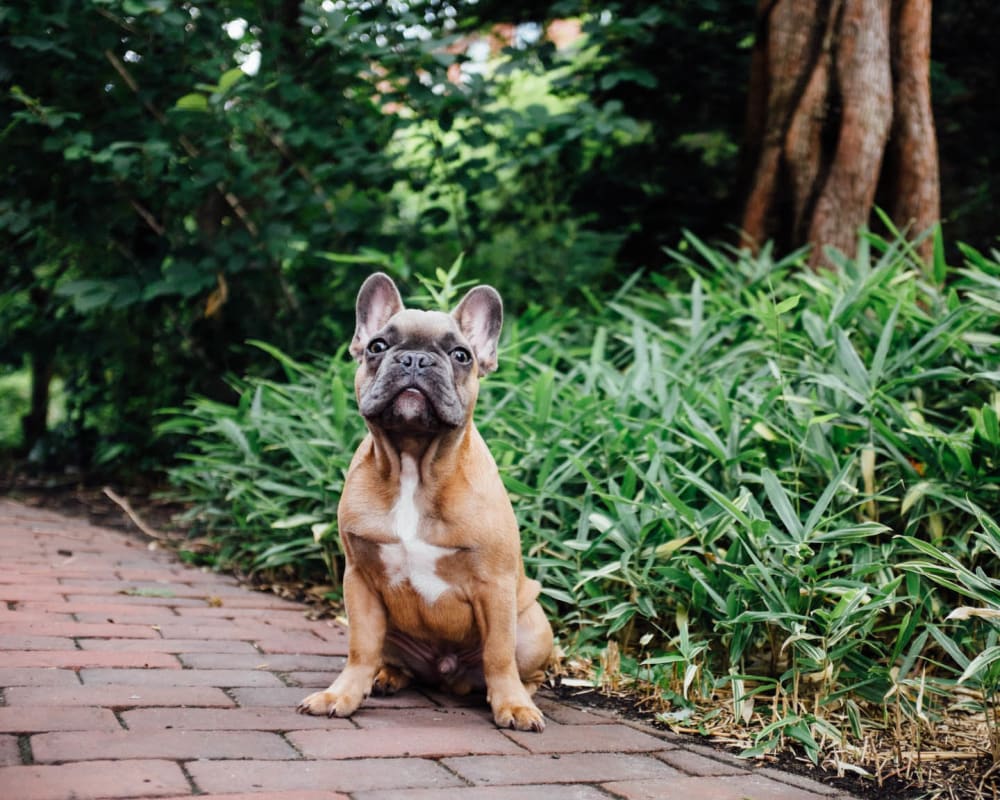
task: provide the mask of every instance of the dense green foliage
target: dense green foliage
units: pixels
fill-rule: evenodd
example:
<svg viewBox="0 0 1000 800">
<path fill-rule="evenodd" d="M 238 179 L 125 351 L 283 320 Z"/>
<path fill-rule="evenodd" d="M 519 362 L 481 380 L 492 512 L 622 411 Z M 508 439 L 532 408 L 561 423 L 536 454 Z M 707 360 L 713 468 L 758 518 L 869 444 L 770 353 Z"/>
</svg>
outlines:
<svg viewBox="0 0 1000 800">
<path fill-rule="evenodd" d="M 940 244 L 933 277 L 922 274 L 906 244 L 865 236 L 858 258 L 822 275 L 801 271 L 800 255 L 778 259 L 713 249 L 691 235 L 672 256 L 671 277 L 629 282 L 611 301 L 571 315 L 538 306 L 507 322 L 499 371 L 483 382 L 478 419 L 496 458 L 519 517 L 528 569 L 543 582 L 544 601 L 565 645 L 584 654 L 619 641 L 628 664 L 680 707 L 730 686 L 737 718 L 749 719 L 755 694 L 773 699 L 757 706 L 760 748 L 792 736 L 815 757 L 820 738 L 837 736 L 830 720 L 848 719 L 857 735 L 891 705 L 913 720 L 918 682 L 932 682 L 919 713 L 932 714 L 961 673 L 993 694 L 1000 686 L 1000 656 L 993 619 L 945 620 L 956 606 L 974 605 L 1000 612 L 1000 589 L 993 578 L 1000 558 L 1000 371 L 1000 264 L 967 247 L 965 268 L 946 269 Z M 303 364 L 269 349 L 285 370 L 285 381 L 241 380 L 237 407 L 197 399 L 167 417 L 163 432 L 184 437 L 185 464 L 171 473 L 194 508 L 191 520 L 216 532 L 226 560 L 261 569 L 318 572 L 335 544 L 335 506 L 344 471 L 362 428 L 350 400 L 353 368 L 343 357 Z"/>
<path fill-rule="evenodd" d="M 550 177 L 563 151 L 539 147 L 530 135 L 549 127 L 545 81 L 535 92 L 538 101 L 500 108 L 496 97 L 516 95 L 517 74 L 491 85 L 472 75 L 467 85 L 448 81 L 445 70 L 464 58 L 444 51 L 455 8 L 409 9 L 405 4 L 281 3 L 170 4 L 159 0 L 101 0 L 85 4 L 56 2 L 0 8 L 2 110 L 7 121 L 0 137 L 0 235 L 8 265 L 0 278 L 0 366 L 29 367 L 40 381 L 53 373 L 65 377 L 69 421 L 47 444 L 72 443 L 55 454 L 88 465 L 132 462 L 150 454 L 151 415 L 158 406 L 179 402 L 193 390 L 231 399 L 221 377 L 268 364 L 245 340 L 257 336 L 297 354 L 332 350 L 344 334 L 344 319 L 333 312 L 358 264 L 386 264 L 405 276 L 480 242 L 487 275 L 518 265 L 522 277 L 548 274 L 559 259 L 578 263 L 577 272 L 613 269 L 614 237 L 583 237 Z M 593 157 L 615 115 L 592 106 L 576 116 L 573 140 Z M 583 100 L 564 97 L 550 127 L 566 129 L 568 111 Z M 489 263 L 504 250 L 503 241 L 522 244 L 505 262 Z M 551 260 L 545 266 L 525 259 L 533 244 Z"/>
<path fill-rule="evenodd" d="M 614 291 L 635 268 L 675 269 L 659 257 L 684 227 L 708 237 L 732 236 L 743 188 L 740 142 L 755 3 L 546 0 L 419 2 L 340 0 L 233 0 L 210 4 L 156 0 L 48 0 L 0 6 L 0 238 L 6 262 L 0 277 L 0 372 L 30 370 L 36 383 L 61 378 L 66 398 L 66 418 L 43 438 L 37 429 L 22 443 L 37 459 L 124 471 L 169 460 L 169 449 L 155 450 L 150 433 L 154 409 L 179 403 L 192 392 L 232 401 L 225 374 L 265 373 L 274 366 L 248 339 L 266 340 L 297 358 L 334 351 L 350 324 L 341 310 L 359 275 L 378 265 L 401 277 L 424 274 L 464 253 L 468 273 L 503 288 L 509 307 L 520 310 L 534 300 L 569 307 L 588 304 L 584 294 Z M 996 129 L 996 74 L 982 58 L 998 7 L 976 1 L 935 5 L 933 74 L 947 226 L 982 249 L 990 244 L 998 146 L 980 132 Z M 579 21 L 582 36 L 559 50 L 536 35 L 551 20 Z M 17 418 L 26 411 L 18 394 L 1 389 Z M 492 46 L 491 59 L 476 61 L 475 44 Z M 528 23 L 511 38 L 501 23 Z"/>
</svg>

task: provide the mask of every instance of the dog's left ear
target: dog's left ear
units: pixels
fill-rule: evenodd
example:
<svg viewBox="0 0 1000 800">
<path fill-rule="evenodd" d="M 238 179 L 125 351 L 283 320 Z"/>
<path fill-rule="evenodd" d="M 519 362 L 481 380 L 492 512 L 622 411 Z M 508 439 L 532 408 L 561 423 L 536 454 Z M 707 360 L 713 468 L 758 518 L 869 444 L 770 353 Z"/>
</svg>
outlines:
<svg viewBox="0 0 1000 800">
<path fill-rule="evenodd" d="M 394 315 L 403 309 L 403 302 L 394 282 L 385 273 L 377 272 L 368 277 L 360 288 L 356 303 L 356 330 L 349 349 L 352 356 L 356 359 L 360 358 L 368 342 L 374 334 L 387 324 Z"/>
<path fill-rule="evenodd" d="M 497 291 L 489 286 L 478 286 L 469 291 L 455 309 L 452 314 L 464 336 L 468 339 L 472 347 L 478 364 L 480 377 L 494 371 L 497 366 L 497 345 L 502 325 L 503 315 L 502 300 Z"/>
</svg>

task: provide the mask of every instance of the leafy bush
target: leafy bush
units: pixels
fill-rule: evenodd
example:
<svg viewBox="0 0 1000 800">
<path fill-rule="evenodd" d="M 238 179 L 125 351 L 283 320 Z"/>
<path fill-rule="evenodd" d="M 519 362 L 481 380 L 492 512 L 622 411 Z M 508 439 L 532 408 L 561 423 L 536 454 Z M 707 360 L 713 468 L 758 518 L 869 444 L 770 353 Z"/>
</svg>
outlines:
<svg viewBox="0 0 1000 800">
<path fill-rule="evenodd" d="M 328 365 L 303 365 L 262 342 L 256 345 L 276 357 L 284 371 L 286 382 L 263 379 L 233 381 L 241 402 L 233 406 L 200 397 L 183 409 L 166 409 L 169 418 L 158 427 L 161 435 L 186 437 L 190 450 L 171 474 L 193 505 L 191 520 L 213 534 L 219 549 L 215 559 L 221 566 L 278 571 L 288 566 L 294 574 L 318 580 L 332 563 L 318 543 L 336 516 L 336 506 L 352 451 L 361 436 L 362 422 L 347 401 L 353 368 L 341 358 L 332 359 Z"/>
<path fill-rule="evenodd" d="M 793 738 L 815 759 L 824 740 L 839 740 L 841 722 L 859 737 L 891 707 L 905 720 L 932 713 L 925 681 L 948 697 L 958 676 L 997 682 L 996 616 L 945 619 L 951 609 L 971 598 L 1000 612 L 994 583 L 982 576 L 996 571 L 995 531 L 1000 512 L 1000 373 L 996 369 L 1000 327 L 1000 264 L 966 247 L 967 267 L 950 271 L 939 257 L 932 280 L 917 267 L 908 244 L 865 236 L 857 258 L 821 275 L 804 270 L 800 253 L 775 261 L 770 254 L 710 249 L 690 235 L 672 255 L 671 278 L 634 279 L 588 316 L 535 309 L 508 323 L 500 370 L 483 384 L 478 417 L 517 509 L 528 568 L 543 581 L 545 602 L 567 648 L 586 656 L 618 642 L 622 667 L 656 686 L 658 694 L 682 707 L 728 692 L 734 717 L 755 723 L 757 752 Z M 189 465 L 173 470 L 173 478 L 221 537 L 229 555 L 260 565 L 318 562 L 322 552 L 305 527 L 332 521 L 337 490 L 360 427 L 349 402 L 350 364 L 299 365 L 274 353 L 286 368 L 289 382 L 243 381 L 241 404 L 234 409 L 196 400 L 165 427 L 188 435 Z M 951 564 L 963 565 L 964 573 L 948 577 Z"/>
</svg>

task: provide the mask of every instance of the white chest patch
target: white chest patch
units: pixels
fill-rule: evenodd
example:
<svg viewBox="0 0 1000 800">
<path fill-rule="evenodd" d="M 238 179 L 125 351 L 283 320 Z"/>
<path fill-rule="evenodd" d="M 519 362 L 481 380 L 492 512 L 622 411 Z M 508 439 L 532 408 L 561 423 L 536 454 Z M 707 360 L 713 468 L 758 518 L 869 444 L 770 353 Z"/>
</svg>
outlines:
<svg viewBox="0 0 1000 800">
<path fill-rule="evenodd" d="M 391 586 L 407 581 L 431 605 L 449 588 L 447 583 L 438 576 L 436 570 L 437 560 L 456 551 L 452 548 L 441 547 L 427 543 L 419 537 L 420 515 L 416 505 L 416 493 L 419 483 L 419 476 L 416 462 L 412 457 L 403 455 L 401 465 L 400 493 L 392 512 L 392 523 L 398 543 L 380 545 L 380 555 Z"/>
</svg>

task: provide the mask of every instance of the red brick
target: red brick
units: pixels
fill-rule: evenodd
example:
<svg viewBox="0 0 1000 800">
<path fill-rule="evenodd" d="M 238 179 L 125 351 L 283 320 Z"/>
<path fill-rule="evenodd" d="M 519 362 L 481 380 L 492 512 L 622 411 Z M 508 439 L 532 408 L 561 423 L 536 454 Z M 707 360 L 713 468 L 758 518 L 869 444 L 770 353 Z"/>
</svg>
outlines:
<svg viewBox="0 0 1000 800">
<path fill-rule="evenodd" d="M 444 759 L 441 763 L 458 775 L 477 785 L 510 785 L 534 783 L 564 783 L 569 776 L 574 782 L 588 782 L 643 779 L 671 779 L 679 774 L 676 770 L 651 757 L 644 755 L 602 752 L 585 754 L 504 756 L 474 756 Z"/>
<path fill-rule="evenodd" d="M 616 715 L 600 710 L 589 709 L 581 706 L 570 705 L 539 692 L 534 699 L 537 705 L 547 719 L 563 724 L 571 725 L 580 724 L 590 725 L 617 724 L 621 721 Z"/>
<path fill-rule="evenodd" d="M 138 607 L 133 611 L 123 611 L 114 613 L 88 612 L 75 613 L 76 620 L 81 623 L 93 624 L 138 625 L 149 627 L 158 626 L 178 619 L 171 608 L 165 607 L 145 606 L 147 607 Z"/>
<path fill-rule="evenodd" d="M 439 789 L 412 789 L 364 792 L 353 794 L 354 800 L 540 800 L 608 800 L 609 795 L 596 787 L 583 784 L 550 784 L 546 785 L 459 787 Z"/>
<path fill-rule="evenodd" d="M 58 622 L 74 622 L 74 616 L 67 610 L 62 612 L 34 611 L 19 606 L 18 610 L 11 610 L 5 607 L 0 607 L 0 623 L 39 623 L 44 624 Z"/>
<path fill-rule="evenodd" d="M 77 673 L 70 669 L 36 668 L 14 668 L 0 667 L 0 687 L 29 686 L 79 686 L 80 682 Z"/>
<path fill-rule="evenodd" d="M 401 727 L 331 732 L 321 731 L 295 731 L 288 734 L 288 740 L 308 758 L 333 759 L 383 757 L 435 757 L 478 754 L 519 754 L 524 752 L 495 728 L 485 726 L 471 727 L 402 727 L 407 723 L 401 720 Z"/>
<path fill-rule="evenodd" d="M 693 739 L 689 737 L 682 739 L 686 750 L 690 751 L 738 768 L 742 770 L 749 770 L 752 762 L 746 758 L 741 758 L 733 751 L 698 743 L 706 740 L 700 737 Z M 672 734 L 664 734 L 670 736 Z"/>
<path fill-rule="evenodd" d="M 217 624 L 221 621 L 238 620 L 242 622 L 249 621 L 257 622 L 277 627 L 281 630 L 312 629 L 317 625 L 315 620 L 308 619 L 304 608 L 289 610 L 205 606 L 203 607 L 186 607 L 178 609 L 179 618 L 185 622 L 206 621 Z"/>
<path fill-rule="evenodd" d="M 0 635 L 0 651 L 21 650 L 74 650 L 74 641 L 68 638 L 32 635 L 28 636 Z"/>
<path fill-rule="evenodd" d="M 170 761 L 134 761 L 128 762 L 96 761 L 55 766 L 17 766 L 0 769 L 0 785 L 10 792 L 9 796 L 18 800 L 65 800 L 71 797 L 75 800 L 89 800 L 136 797 L 151 798 L 190 792 L 189 785 L 180 767 Z"/>
<path fill-rule="evenodd" d="M 12 688 L 4 692 L 8 706 L 98 706 L 110 708 L 122 708 L 160 706 L 231 707 L 234 703 L 221 689 L 205 687 L 165 688 L 158 687 L 112 686 L 82 686 L 71 689 L 58 687 L 49 689 L 31 688 Z"/>
<path fill-rule="evenodd" d="M 84 650 L 125 652 L 144 651 L 166 653 L 202 652 L 219 653 L 251 654 L 260 657 L 259 653 L 249 642 L 237 641 L 185 640 L 178 639 L 168 640 L 117 640 L 83 638 L 78 641 Z"/>
<path fill-rule="evenodd" d="M 288 707 L 295 708 L 310 690 L 297 687 L 285 688 L 234 688 L 231 693 L 241 707 Z M 398 708 L 409 708 L 432 707 L 431 701 L 415 691 L 406 691 L 389 697 L 379 697 L 373 696 L 366 699 L 361 709 L 385 707 Z"/>
<path fill-rule="evenodd" d="M 753 775 L 722 777 L 679 777 L 669 781 L 651 780 L 629 780 L 604 784 L 604 788 L 627 800 L 675 800 L 679 797 L 693 797 L 701 800 L 818 800 L 818 795 L 798 788 Z"/>
<path fill-rule="evenodd" d="M 145 598 L 137 598 L 133 601 L 123 597 L 119 602 L 69 602 L 58 604 L 50 602 L 34 602 L 19 604 L 17 613 L 22 610 L 26 611 L 51 613 L 63 610 L 72 612 L 79 621 L 87 621 L 81 619 L 81 615 L 90 614 L 101 615 L 103 619 L 110 617 L 114 618 L 120 615 L 129 614 L 146 613 L 176 620 L 178 618 L 172 607 L 168 606 L 150 604 L 141 602 Z"/>
<path fill-rule="evenodd" d="M 14 766 L 21 764 L 21 758 L 18 740 L 17 736 L 7 735 L 0 735 L 0 767 Z"/>
<path fill-rule="evenodd" d="M 180 653 L 180 659 L 185 666 L 204 669 L 268 669 L 274 671 L 285 672 L 293 670 L 323 670 L 330 677 L 342 670 L 347 661 L 342 657 L 298 654 L 262 654 L 254 652 L 253 654 L 205 653 Z"/>
<path fill-rule="evenodd" d="M 303 605 L 277 597 L 271 593 L 253 591 L 251 587 L 244 587 L 244 591 L 240 594 L 227 594 L 221 597 L 215 597 L 216 607 L 230 609 L 237 608 L 260 609 L 293 610 L 301 610 Z"/>
<path fill-rule="evenodd" d="M 94 594 L 116 594 L 121 593 L 127 596 L 136 596 L 144 599 L 157 598 L 171 599 L 178 598 L 188 598 L 223 597 L 233 593 L 242 594 L 245 590 L 239 587 L 218 582 L 209 587 L 201 585 L 195 586 L 176 580 L 162 582 L 158 581 L 130 581 L 111 578 L 105 580 L 92 578 L 68 578 L 59 582 L 64 592 L 81 595 Z"/>
<path fill-rule="evenodd" d="M 322 788 L 353 793 L 370 789 L 384 789 L 458 786 L 462 782 L 436 762 L 423 759 L 358 759 L 345 761 L 203 761 L 189 762 L 186 767 L 197 787 L 204 792 L 272 792 Z"/>
<path fill-rule="evenodd" d="M 749 763 L 736 764 L 713 758 L 683 749 L 676 749 L 659 754 L 659 758 L 683 773 L 694 776 L 721 776 L 743 774 L 749 772 Z"/>
<path fill-rule="evenodd" d="M 348 651 L 346 638 L 341 642 L 332 642 L 312 635 L 308 632 L 301 632 L 297 634 L 282 634 L 278 631 L 273 631 L 254 639 L 257 648 L 264 653 L 291 654 L 312 654 L 332 656 L 346 656 Z"/>
<path fill-rule="evenodd" d="M 8 667 L 55 667 L 73 669 L 88 667 L 111 667 L 162 668 L 167 669 L 180 667 L 178 660 L 170 654 L 157 652 L 110 652 L 79 650 L 56 651 L 48 650 L 8 651 L 3 653 L 3 664 Z"/>
<path fill-rule="evenodd" d="M 608 725 L 549 725 L 543 735 L 514 731 L 505 731 L 506 735 L 531 753 L 565 753 L 598 751 L 633 752 L 652 752 L 662 750 L 666 747 L 674 747 L 653 736 L 620 724 Z"/>
<path fill-rule="evenodd" d="M 33 589 L 37 592 L 50 592 L 60 596 L 65 590 L 50 568 L 33 575 L 22 575 L 22 580 L 0 580 L 0 593 L 5 593 L 11 590 L 15 591 L 20 588 L 28 588 Z M 4 572 L 13 576 L 15 572 Z"/>
<path fill-rule="evenodd" d="M 55 584 L 50 586 L 33 584 L 25 585 L 16 584 L 14 585 L 0 585 L 0 601 L 7 602 L 16 602 L 40 600 L 45 601 L 52 601 L 61 599 L 68 589 Z"/>
<path fill-rule="evenodd" d="M 485 692 L 473 692 L 462 695 L 428 688 L 421 686 L 418 691 L 427 696 L 436 707 L 454 709 L 472 709 L 479 710 L 488 707 L 485 698 Z"/>
<path fill-rule="evenodd" d="M 112 712 L 105 708 L 75 707 L 58 707 L 42 704 L 27 713 L 23 707 L 0 706 L 0 731 L 15 733 L 30 733 L 56 731 L 112 731 L 120 729 L 120 725 Z"/>
<path fill-rule="evenodd" d="M 57 584 L 57 581 L 40 581 L 40 577 L 47 579 L 51 577 L 52 569 L 24 568 L 17 571 L 5 571 L 0 577 L 0 586 L 46 583 Z M 5 543 L 9 548 L 12 543 L 5 539 Z"/>
<path fill-rule="evenodd" d="M 335 670 L 313 671 L 298 671 L 287 673 L 284 677 L 289 683 L 301 688 L 312 689 L 320 689 L 325 688 L 331 683 L 333 678 L 342 670 L 337 669 Z"/>
<path fill-rule="evenodd" d="M 190 619 L 179 621 L 158 623 L 157 628 L 164 639 L 209 639 L 214 641 L 225 640 L 238 640 L 253 641 L 259 638 L 282 633 L 279 629 L 273 628 L 263 623 L 255 623 L 251 621 L 227 624 L 200 624 Z"/>
<path fill-rule="evenodd" d="M 348 628 L 343 624 L 335 619 L 324 619 L 315 621 L 315 629 L 318 634 L 331 641 L 346 640 L 348 637 Z"/>
<path fill-rule="evenodd" d="M 119 579 L 126 582 L 159 583 L 180 583 L 185 584 L 204 583 L 234 586 L 238 584 L 235 580 L 218 573 L 203 573 L 198 570 L 186 568 L 180 565 L 173 564 L 160 567 L 129 566 L 117 569 L 116 573 Z"/>
<path fill-rule="evenodd" d="M 264 731 L 285 731 L 312 728 L 327 730 L 338 730 L 355 729 L 350 720 L 297 714 L 293 708 L 280 709 L 272 708 L 161 708 L 153 707 L 136 709 L 123 712 L 122 718 L 127 728 L 138 731 L 151 731 L 167 729 L 213 731 L 253 730 Z"/>
<path fill-rule="evenodd" d="M 109 669 L 83 669 L 80 674 L 83 685 L 115 685 L 149 687 L 180 687 L 203 686 L 226 687 L 280 687 L 285 686 L 276 676 L 267 671 L 243 670 Z"/>
<path fill-rule="evenodd" d="M 841 792 L 836 788 L 822 784 L 815 780 L 792 773 L 787 773 L 771 768 L 753 769 L 754 776 L 770 778 L 780 783 L 784 783 L 820 795 L 837 795 Z"/>
<path fill-rule="evenodd" d="M 47 733 L 31 737 L 31 748 L 35 763 L 100 760 L 112 754 L 118 759 L 159 759 L 180 760 L 204 758 L 213 759 L 298 759 L 298 754 L 277 734 L 257 731 L 227 731 L 208 736 L 204 731 L 169 730 L 136 732 L 130 730 L 101 733 L 90 732 L 86 737 L 76 733 Z"/>
<path fill-rule="evenodd" d="M 428 707 L 405 709 L 405 719 L 401 719 L 401 710 L 396 708 L 370 708 L 363 706 L 361 710 L 352 717 L 353 722 L 360 728 L 371 729 L 394 728 L 402 725 L 435 728 L 443 728 L 448 727 L 460 729 L 474 727 L 495 728 L 489 707 L 478 709 Z"/>
<path fill-rule="evenodd" d="M 137 596 L 111 592 L 106 595 L 93 593 L 67 593 L 67 601 L 74 606 L 78 604 L 124 604 L 142 606 L 159 606 L 163 607 L 198 606 L 205 605 L 206 601 L 204 598 L 191 598 L 169 597 Z"/>
<path fill-rule="evenodd" d="M 199 795 L 197 800 L 350 800 L 347 794 L 321 790 L 294 790 L 292 791 L 268 792 L 265 797 L 258 793 Z M 187 795 L 182 797 L 167 798 L 163 800 L 191 800 L 191 796 Z"/>
<path fill-rule="evenodd" d="M 94 624 L 75 622 L 62 622 L 46 623 L 1 621 L 0 626 L 0 635 L 35 635 L 58 636 L 75 638 L 80 637 L 116 638 L 158 638 L 159 634 L 150 625 L 138 625 Z"/>
</svg>

